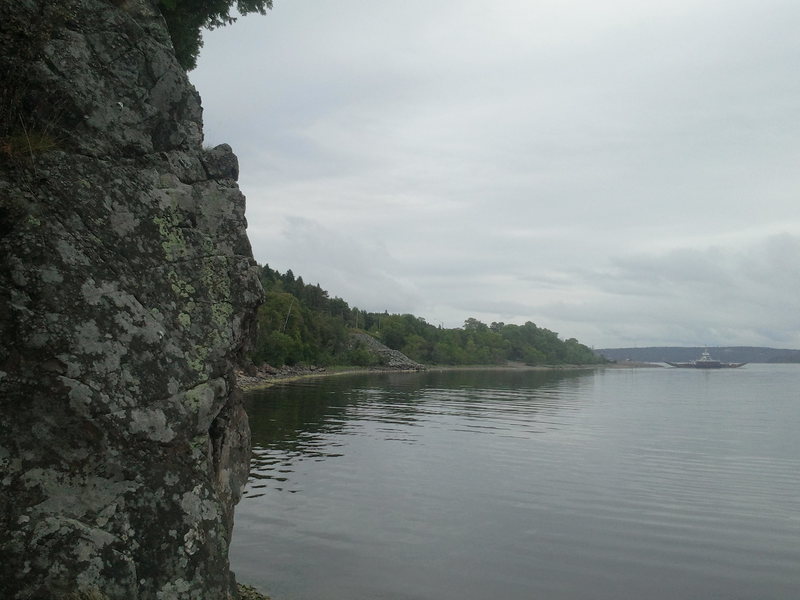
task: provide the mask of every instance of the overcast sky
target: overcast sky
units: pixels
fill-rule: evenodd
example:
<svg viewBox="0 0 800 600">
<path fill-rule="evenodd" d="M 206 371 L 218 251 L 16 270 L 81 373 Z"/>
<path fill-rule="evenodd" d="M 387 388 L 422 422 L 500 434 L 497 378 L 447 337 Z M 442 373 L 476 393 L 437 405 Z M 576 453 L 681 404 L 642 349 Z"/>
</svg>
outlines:
<svg viewBox="0 0 800 600">
<path fill-rule="evenodd" d="M 190 74 L 203 99 L 207 144 L 230 143 L 240 160 L 240 185 L 248 200 L 249 233 L 257 261 L 292 272 L 367 311 L 410 312 L 436 325 L 459 327 L 467 317 L 510 323 L 532 322 L 595 347 L 667 345 L 759 345 L 800 348 L 800 3 L 795 0 L 606 0 L 404 0 L 277 0 L 267 16 L 249 15 L 231 26 L 207 33 L 197 69 Z"/>
</svg>

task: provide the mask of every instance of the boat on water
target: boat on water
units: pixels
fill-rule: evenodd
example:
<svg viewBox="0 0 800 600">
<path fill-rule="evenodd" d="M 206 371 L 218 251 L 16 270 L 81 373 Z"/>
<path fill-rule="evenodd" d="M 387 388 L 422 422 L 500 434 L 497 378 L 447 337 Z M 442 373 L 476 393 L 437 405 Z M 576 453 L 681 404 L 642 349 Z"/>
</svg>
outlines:
<svg viewBox="0 0 800 600">
<path fill-rule="evenodd" d="M 694 361 L 686 362 L 666 362 L 671 366 L 681 368 L 711 369 L 732 368 L 738 368 L 748 363 L 743 362 L 741 363 L 723 362 L 712 358 L 706 349 L 702 354 L 700 358 Z"/>
</svg>

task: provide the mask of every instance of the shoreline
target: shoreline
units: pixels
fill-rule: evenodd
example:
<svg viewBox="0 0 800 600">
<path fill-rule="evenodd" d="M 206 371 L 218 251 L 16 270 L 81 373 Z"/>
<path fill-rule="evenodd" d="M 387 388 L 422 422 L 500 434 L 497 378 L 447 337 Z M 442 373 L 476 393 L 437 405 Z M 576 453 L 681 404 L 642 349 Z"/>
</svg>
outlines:
<svg viewBox="0 0 800 600">
<path fill-rule="evenodd" d="M 240 370 L 236 370 L 236 388 L 244 392 L 268 388 L 275 384 L 316 378 L 377 373 L 411 373 L 430 369 L 397 369 L 374 367 L 346 367 L 341 366 L 332 368 L 318 367 L 300 368 L 296 367 L 284 368 L 270 372 L 261 372 L 255 375 L 248 375 Z"/>
<path fill-rule="evenodd" d="M 661 364 L 629 361 L 621 363 L 582 365 L 527 365 L 520 363 L 511 363 L 500 365 L 427 365 L 422 369 L 408 369 L 373 367 L 341 366 L 328 368 L 324 367 L 284 367 L 280 369 L 271 368 L 258 370 L 255 375 L 248 375 L 243 370 L 236 369 L 236 388 L 243 392 L 265 389 L 276 384 L 325 377 L 385 373 L 412 373 L 424 371 L 429 372 L 472 371 L 559 371 L 613 369 L 664 368 Z"/>
</svg>

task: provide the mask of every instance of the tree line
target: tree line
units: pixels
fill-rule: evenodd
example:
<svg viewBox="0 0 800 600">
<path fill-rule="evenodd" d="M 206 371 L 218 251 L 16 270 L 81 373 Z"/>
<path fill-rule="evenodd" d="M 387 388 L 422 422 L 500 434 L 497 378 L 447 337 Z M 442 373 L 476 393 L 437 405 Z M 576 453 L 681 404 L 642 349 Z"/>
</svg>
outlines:
<svg viewBox="0 0 800 600">
<path fill-rule="evenodd" d="M 198 54 L 202 45 L 202 29 L 212 29 L 236 22 L 236 17 L 231 15 L 231 11 L 243 15 L 250 13 L 266 14 L 266 10 L 272 9 L 272 0 L 156 0 L 167 26 L 178 61 L 185 70 L 195 69 Z M 114 0 L 119 4 L 122 0 Z"/>
<path fill-rule="evenodd" d="M 320 365 L 368 365 L 374 360 L 368 352 L 351 344 L 349 332 L 359 330 L 371 334 L 387 346 L 402 352 L 412 359 L 424 364 L 458 365 L 473 364 L 502 364 L 511 361 L 532 365 L 555 364 L 598 364 L 606 361 L 574 338 L 561 340 L 556 333 L 529 322 L 519 325 L 494 322 L 489 325 L 470 317 L 461 328 L 445 328 L 433 325 L 414 315 L 366 312 L 353 307 L 339 297 L 332 297 L 317 284 L 307 284 L 290 270 L 281 273 L 265 265 L 260 268 L 260 277 L 265 290 L 265 302 L 259 309 L 257 318 L 258 330 L 251 358 L 255 364 L 267 363 L 275 367 L 302 363 Z"/>
</svg>

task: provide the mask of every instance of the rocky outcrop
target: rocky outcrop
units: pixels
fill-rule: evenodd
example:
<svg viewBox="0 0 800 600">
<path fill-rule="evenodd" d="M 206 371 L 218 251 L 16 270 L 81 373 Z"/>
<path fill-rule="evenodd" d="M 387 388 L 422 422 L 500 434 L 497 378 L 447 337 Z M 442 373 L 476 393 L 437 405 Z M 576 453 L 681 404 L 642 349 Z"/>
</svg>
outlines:
<svg viewBox="0 0 800 600">
<path fill-rule="evenodd" d="M 262 293 L 246 233 L 245 200 L 235 183 L 239 168 L 229 146 L 203 150 L 200 99 L 175 60 L 162 18 L 148 0 L 1 0 L 0 13 L 0 279 L 0 599 L 222 599 L 236 596 L 227 556 L 235 504 L 248 473 L 249 437 L 246 415 L 234 390 L 233 367 L 248 340 Z"/>
<path fill-rule="evenodd" d="M 360 333 L 353 333 L 351 336 L 351 346 L 355 347 L 359 346 L 363 347 L 366 351 L 375 356 L 382 368 L 401 370 L 425 370 L 425 366 L 411 359 L 400 351 L 389 348 L 379 341 L 368 334 Z"/>
</svg>

